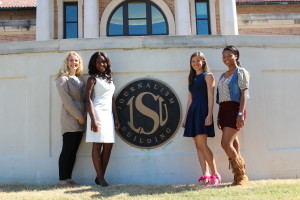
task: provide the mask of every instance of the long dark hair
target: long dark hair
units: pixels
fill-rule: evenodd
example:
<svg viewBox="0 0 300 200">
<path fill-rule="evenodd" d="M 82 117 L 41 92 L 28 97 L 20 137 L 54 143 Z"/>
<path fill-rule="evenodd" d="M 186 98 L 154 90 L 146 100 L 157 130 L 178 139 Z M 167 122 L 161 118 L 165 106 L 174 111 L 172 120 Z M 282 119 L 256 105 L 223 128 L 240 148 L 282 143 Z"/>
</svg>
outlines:
<svg viewBox="0 0 300 200">
<path fill-rule="evenodd" d="M 228 45 L 230 46 L 226 46 L 223 50 L 222 53 L 225 51 L 231 51 L 235 56 L 236 54 L 237 59 L 236 60 L 237 65 L 240 67 L 242 67 L 242 66 L 239 60 L 240 55 L 239 51 L 235 46 L 231 45 Z"/>
<path fill-rule="evenodd" d="M 198 56 L 199 56 L 202 61 L 204 62 L 202 66 L 203 73 L 204 72 L 210 72 L 209 67 L 207 63 L 206 59 L 203 53 L 201 52 L 195 52 L 191 55 L 190 60 L 190 71 L 188 80 L 189 82 L 189 86 L 190 86 L 194 83 L 195 75 L 196 77 L 196 72 L 193 68 L 191 62 L 192 62 L 192 58 Z"/>
<path fill-rule="evenodd" d="M 98 58 L 103 57 L 104 57 L 107 62 L 107 67 L 104 72 L 107 79 L 108 78 L 110 80 L 112 76 L 111 63 L 111 62 L 108 56 L 105 52 L 101 52 L 100 51 L 96 52 L 91 56 L 88 67 L 88 71 L 89 75 L 96 76 L 98 75 L 98 71 L 96 67 L 96 63 Z"/>
</svg>

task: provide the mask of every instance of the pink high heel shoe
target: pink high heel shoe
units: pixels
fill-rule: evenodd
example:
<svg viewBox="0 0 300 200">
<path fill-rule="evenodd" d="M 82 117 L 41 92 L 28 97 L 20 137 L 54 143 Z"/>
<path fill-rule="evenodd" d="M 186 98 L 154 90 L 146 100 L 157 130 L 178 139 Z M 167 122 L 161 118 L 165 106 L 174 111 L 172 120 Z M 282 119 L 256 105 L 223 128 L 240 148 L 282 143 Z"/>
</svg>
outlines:
<svg viewBox="0 0 300 200">
<path fill-rule="evenodd" d="M 213 174 L 215 175 L 211 175 L 210 179 L 211 185 L 210 186 L 214 187 L 219 185 L 220 183 L 221 185 L 221 176 L 218 174 Z"/>
<path fill-rule="evenodd" d="M 199 182 L 200 182 L 204 185 L 205 185 L 209 184 L 211 180 L 211 176 L 209 175 L 204 175 L 200 177 L 198 181 Z"/>
</svg>

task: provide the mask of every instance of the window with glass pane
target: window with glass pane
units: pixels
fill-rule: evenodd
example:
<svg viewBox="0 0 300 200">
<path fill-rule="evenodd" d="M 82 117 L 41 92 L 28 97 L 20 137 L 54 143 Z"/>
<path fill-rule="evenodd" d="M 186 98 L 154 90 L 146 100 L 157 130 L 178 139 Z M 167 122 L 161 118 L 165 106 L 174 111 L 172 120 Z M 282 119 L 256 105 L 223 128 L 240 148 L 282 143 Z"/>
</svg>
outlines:
<svg viewBox="0 0 300 200">
<path fill-rule="evenodd" d="M 168 28 L 165 16 L 158 7 L 148 0 L 143 1 L 128 1 L 123 3 L 118 7 L 115 10 L 110 17 L 107 27 L 107 36 L 118 36 L 122 35 L 127 36 L 127 35 L 132 36 L 137 35 L 135 36 L 142 35 L 168 35 Z"/>
<path fill-rule="evenodd" d="M 208 0 L 196 0 L 195 4 L 196 10 L 196 18 L 197 34 L 200 35 L 208 35 L 211 33 L 210 30 L 209 12 L 209 4 Z"/>
<path fill-rule="evenodd" d="M 133 3 L 128 3 L 128 34 L 131 35 L 146 35 L 147 33 L 147 24 L 146 7 L 146 3 L 144 2 L 131 2 Z"/>
<path fill-rule="evenodd" d="M 115 36 L 119 35 L 123 35 L 124 33 L 123 28 L 124 30 L 123 19 L 123 7 L 121 7 L 117 9 L 112 17 L 111 17 L 108 29 L 109 29 L 109 34 L 107 35 Z"/>
<path fill-rule="evenodd" d="M 167 25 L 164 17 L 160 11 L 156 8 L 153 6 L 151 6 L 152 16 L 152 34 L 162 35 L 167 34 Z"/>
<path fill-rule="evenodd" d="M 78 38 L 78 3 L 76 2 L 65 2 L 64 5 L 64 38 Z"/>
</svg>

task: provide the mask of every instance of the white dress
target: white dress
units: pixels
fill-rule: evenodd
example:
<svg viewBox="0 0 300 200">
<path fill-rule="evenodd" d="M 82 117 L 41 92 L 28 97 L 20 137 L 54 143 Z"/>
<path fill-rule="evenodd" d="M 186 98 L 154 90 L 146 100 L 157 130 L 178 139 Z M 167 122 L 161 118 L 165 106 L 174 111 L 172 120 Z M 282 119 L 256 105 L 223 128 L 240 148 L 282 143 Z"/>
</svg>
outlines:
<svg viewBox="0 0 300 200">
<path fill-rule="evenodd" d="M 112 109 L 112 99 L 115 89 L 113 82 L 109 83 L 107 79 L 100 77 L 96 77 L 96 83 L 94 86 L 94 91 L 93 104 L 95 116 L 97 120 L 99 127 L 99 131 L 94 133 L 91 129 L 91 119 L 88 113 L 87 117 L 87 125 L 86 138 L 86 142 L 107 143 L 115 143 L 115 129 L 113 116 Z"/>
</svg>

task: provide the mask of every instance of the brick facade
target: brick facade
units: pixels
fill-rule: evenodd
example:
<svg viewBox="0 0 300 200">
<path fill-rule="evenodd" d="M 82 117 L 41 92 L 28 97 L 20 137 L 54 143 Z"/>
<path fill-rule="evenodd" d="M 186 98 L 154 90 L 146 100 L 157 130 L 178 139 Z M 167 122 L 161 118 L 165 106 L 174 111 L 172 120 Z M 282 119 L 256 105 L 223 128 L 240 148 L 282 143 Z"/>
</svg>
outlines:
<svg viewBox="0 0 300 200">
<path fill-rule="evenodd" d="M 57 0 L 54 0 L 54 39 L 58 39 L 58 4 Z"/>
<path fill-rule="evenodd" d="M 36 39 L 36 35 L 35 32 L 29 34 L 25 32 L 21 32 L 23 33 L 11 33 L 4 35 L 1 34 L 0 37 L 0 43 L 13 42 L 31 41 L 34 41 Z"/>
<path fill-rule="evenodd" d="M 216 14 L 215 12 L 216 18 L 216 34 L 219 35 L 221 34 L 221 30 L 220 19 L 219 2 L 219 0 L 216 0 L 215 2 L 215 6 Z"/>
<path fill-rule="evenodd" d="M 240 14 L 263 14 L 282 13 L 300 13 L 300 4 L 292 4 L 288 5 L 237 5 L 237 13 Z"/>
<path fill-rule="evenodd" d="M 0 20 L 27 20 L 27 19 L 31 20 L 36 18 L 36 13 L 35 9 L 30 9 L 32 10 L 1 10 L 0 15 Z"/>
<path fill-rule="evenodd" d="M 99 19 L 101 20 L 102 15 L 104 11 L 107 6 L 112 0 L 99 0 Z"/>
<path fill-rule="evenodd" d="M 300 18 L 286 19 L 282 20 L 278 19 L 272 20 L 268 19 L 260 20 L 245 20 L 245 15 L 250 17 L 264 15 L 267 17 L 282 14 L 300 14 L 300 4 L 280 5 L 238 5 L 237 6 L 239 33 L 241 35 L 300 35 Z M 14 26 L 4 25 L 0 26 L 0 43 L 4 42 L 21 41 L 26 41 L 35 40 L 35 25 L 25 26 L 15 26 L 15 24 L 23 20 L 23 25 L 26 20 L 30 21 L 29 24 L 35 23 L 36 13 L 35 7 L 31 9 L 25 8 L 27 9 L 9 10 L 1 10 L 0 15 L 0 22 L 2 19 L 3 25 L 7 20 L 14 25 Z M 54 0 L 54 39 L 58 39 L 58 5 L 57 7 L 58 0 Z M 220 35 L 221 33 L 220 21 L 219 2 L 221 0 L 215 0 L 215 6 L 216 14 L 215 12 L 216 20 L 216 34 Z M 105 9 L 112 0 L 99 0 L 99 19 L 100 21 Z M 175 6 L 174 0 L 163 0 L 168 6 L 175 19 Z M 84 13 L 81 14 L 84 18 Z M 84 19 L 81 20 L 84 24 Z"/>
<path fill-rule="evenodd" d="M 248 28 L 239 29 L 239 34 L 242 35 L 300 35 L 300 28 L 298 27 L 294 27 L 296 28 L 262 28 L 258 29 Z"/>
<path fill-rule="evenodd" d="M 237 5 L 238 20 L 239 34 L 242 35 L 300 35 L 300 4 L 290 4 L 288 5 Z"/>
<path fill-rule="evenodd" d="M 6 10 L 1 10 L 0 15 L 0 43 L 11 42 L 30 41 L 35 40 L 35 26 L 36 12 L 34 8 L 23 8 L 25 9 L 21 9 L 15 10 L 16 9 Z"/>
<path fill-rule="evenodd" d="M 174 0 L 164 0 L 165 4 L 166 3 L 173 14 L 174 17 L 175 15 L 175 5 Z"/>
</svg>

